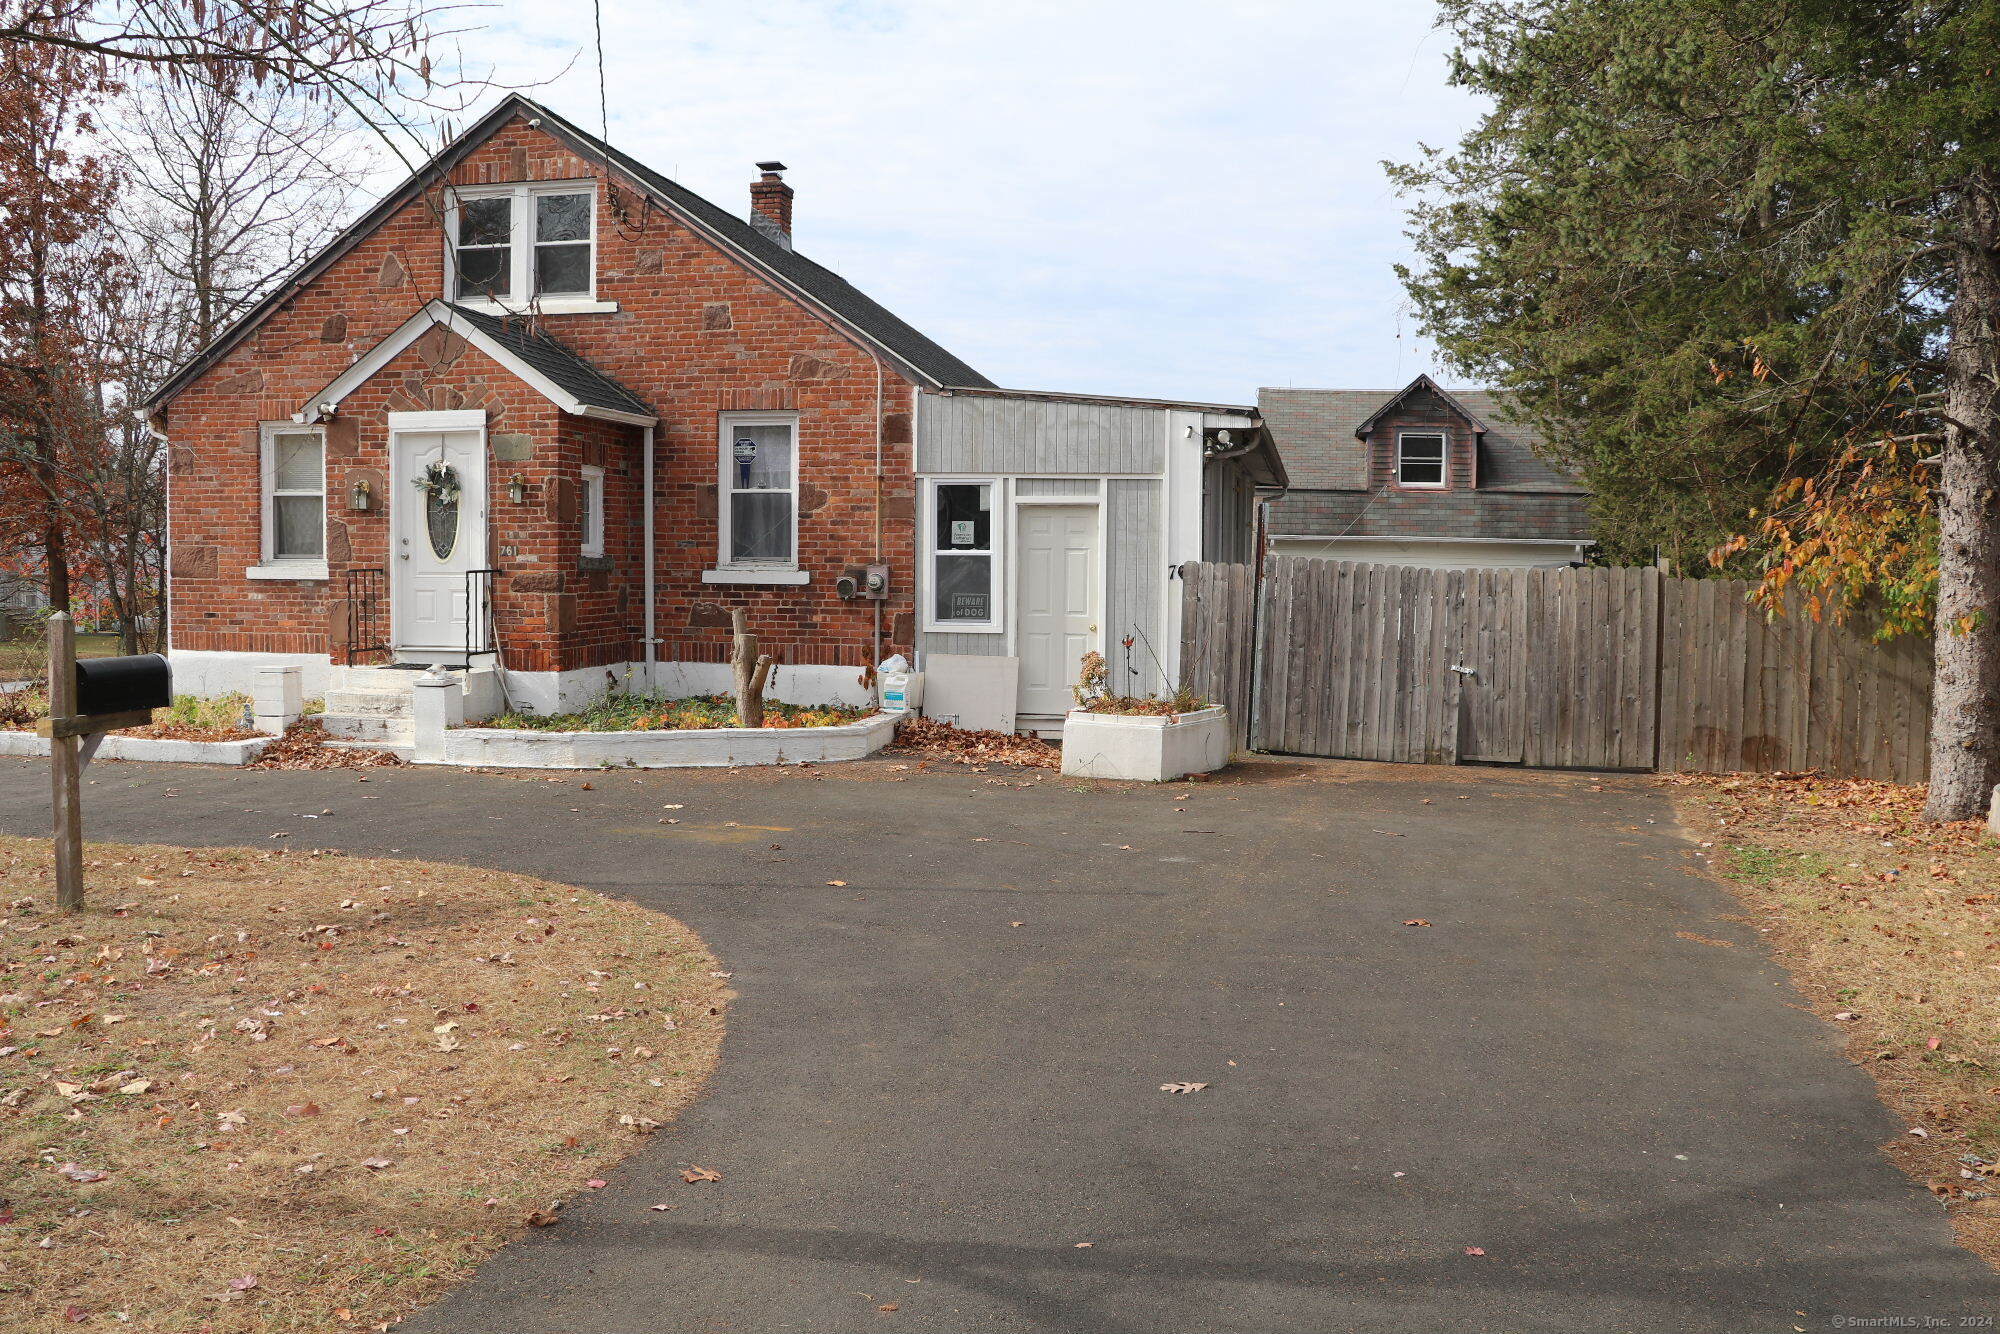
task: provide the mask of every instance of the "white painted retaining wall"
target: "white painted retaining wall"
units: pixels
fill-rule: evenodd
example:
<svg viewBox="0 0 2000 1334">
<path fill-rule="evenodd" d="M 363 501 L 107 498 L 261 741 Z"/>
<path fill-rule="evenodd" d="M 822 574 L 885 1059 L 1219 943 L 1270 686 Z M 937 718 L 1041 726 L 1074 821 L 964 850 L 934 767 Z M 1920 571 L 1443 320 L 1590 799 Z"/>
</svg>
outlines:
<svg viewBox="0 0 2000 1334">
<path fill-rule="evenodd" d="M 434 748 L 419 734 L 416 762 L 460 766 L 564 769 L 710 767 L 815 763 L 860 759 L 885 747 L 893 738 L 897 716 L 879 713 L 846 725 L 804 728 L 724 728 L 645 732 L 548 732 L 470 727 L 445 729 Z"/>
<path fill-rule="evenodd" d="M 268 736 L 234 741 L 203 741 L 134 737 L 113 734 L 105 736 L 93 758 L 241 766 L 256 757 L 277 738 Z M 47 756 L 50 752 L 50 741 L 32 732 L 0 730 L 0 756 Z"/>
</svg>

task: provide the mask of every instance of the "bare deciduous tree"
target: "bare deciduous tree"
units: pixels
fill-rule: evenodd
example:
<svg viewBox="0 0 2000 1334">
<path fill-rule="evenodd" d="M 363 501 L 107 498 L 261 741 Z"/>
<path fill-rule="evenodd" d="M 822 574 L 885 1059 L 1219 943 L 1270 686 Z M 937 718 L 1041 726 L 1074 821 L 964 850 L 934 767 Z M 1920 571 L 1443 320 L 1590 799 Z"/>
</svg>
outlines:
<svg viewBox="0 0 2000 1334">
<path fill-rule="evenodd" d="M 274 82 L 259 84 L 227 68 L 182 78 L 147 77 L 134 84 L 116 106 L 112 134 L 123 191 L 121 214 L 133 261 L 184 295 L 187 313 L 167 360 L 177 363 L 208 343 L 277 280 L 320 249 L 334 232 L 369 162 L 362 135 L 343 106 L 298 97 Z"/>
</svg>

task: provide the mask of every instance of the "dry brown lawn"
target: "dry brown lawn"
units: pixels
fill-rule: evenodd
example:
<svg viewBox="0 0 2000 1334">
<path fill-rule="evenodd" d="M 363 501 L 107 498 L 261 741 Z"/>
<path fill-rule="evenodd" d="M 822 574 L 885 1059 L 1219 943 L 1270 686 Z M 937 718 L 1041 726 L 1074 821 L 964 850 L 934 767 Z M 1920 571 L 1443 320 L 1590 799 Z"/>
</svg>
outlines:
<svg viewBox="0 0 2000 1334">
<path fill-rule="evenodd" d="M 1921 822 L 1922 788 L 1815 777 L 1741 776 L 1674 779 L 1681 819 L 1716 869 L 1738 893 L 1810 1006 L 1845 1035 L 1848 1055 L 1875 1078 L 1883 1098 L 1912 1131 L 1883 1147 L 1893 1160 L 1942 1199 L 1964 1244 L 2000 1268 L 2000 849 L 1979 823 L 1938 826 Z"/>
<path fill-rule="evenodd" d="M 716 1061 L 728 992 L 703 941 L 670 917 L 573 887 L 463 867 L 306 853 L 90 845 L 89 910 L 69 917 L 52 913 L 47 842 L 0 837 L 0 1330 L 93 1328 L 202 1334 L 382 1327 L 466 1276 L 477 1261 L 531 1224 L 559 1223 L 558 1200 L 581 1189 L 689 1102 Z"/>
</svg>

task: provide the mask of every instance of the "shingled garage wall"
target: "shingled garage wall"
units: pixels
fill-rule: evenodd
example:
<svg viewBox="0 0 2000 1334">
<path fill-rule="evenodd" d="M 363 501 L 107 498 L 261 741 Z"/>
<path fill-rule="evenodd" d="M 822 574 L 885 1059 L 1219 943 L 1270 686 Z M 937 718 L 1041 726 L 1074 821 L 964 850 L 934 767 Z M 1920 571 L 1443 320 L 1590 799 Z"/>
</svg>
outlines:
<svg viewBox="0 0 2000 1334">
<path fill-rule="evenodd" d="M 644 399 L 660 417 L 657 446 L 658 657 L 665 663 L 718 663 L 728 655 L 728 608 L 743 605 L 765 646 L 785 663 L 775 688 L 783 697 L 827 699 L 837 688 L 859 698 L 855 679 L 872 652 L 873 606 L 838 600 L 832 585 L 843 567 L 874 555 L 877 364 L 869 354 L 643 196 L 634 184 L 572 154 L 548 134 L 516 118 L 470 154 L 450 178 L 464 184 L 598 179 L 597 295 L 617 312 L 544 316 L 546 331 Z M 346 512 L 343 472 L 329 471 L 329 582 L 249 580 L 243 572 L 259 559 L 257 423 L 282 420 L 443 290 L 442 192 L 434 188 L 393 216 L 303 288 L 168 406 L 164 425 L 171 444 L 171 646 L 177 657 L 207 659 L 183 679 L 197 689 L 242 688 L 257 663 L 296 660 L 324 668 L 345 567 L 381 567 L 386 517 Z M 491 550 L 505 573 L 497 605 L 510 668 L 557 672 L 641 658 L 639 515 L 609 496 L 607 569 L 585 569 L 555 553 L 570 538 L 544 532 L 504 559 L 497 528 Z M 800 560 L 812 579 L 807 586 L 704 585 L 701 572 L 716 565 L 717 414 L 746 408 L 800 413 Z M 558 470 L 535 500 L 545 511 L 592 447 L 605 450 L 608 490 L 641 487 L 637 430 L 564 417 L 483 357 L 457 357 L 422 385 L 427 409 L 498 404 L 505 412 L 489 431 L 554 442 Z M 911 651 L 914 487 L 909 446 L 913 387 L 891 367 L 882 375 L 884 554 L 894 570 L 882 652 Z M 329 455 L 348 449 L 360 469 L 370 414 L 388 407 L 363 401 L 425 356 L 414 346 L 347 403 L 329 431 Z M 492 457 L 488 474 L 497 489 L 521 466 Z M 511 510 L 502 490 L 491 499 L 496 524 Z M 663 681 L 707 678 L 665 671 Z M 386 448 L 386 422 L 372 448 Z"/>
</svg>

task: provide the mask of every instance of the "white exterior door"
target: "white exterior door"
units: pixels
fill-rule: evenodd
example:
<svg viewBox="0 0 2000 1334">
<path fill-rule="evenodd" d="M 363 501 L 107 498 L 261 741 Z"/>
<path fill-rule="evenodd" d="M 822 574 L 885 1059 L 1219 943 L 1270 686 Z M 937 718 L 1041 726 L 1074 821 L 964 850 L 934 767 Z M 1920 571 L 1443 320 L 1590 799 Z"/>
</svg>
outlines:
<svg viewBox="0 0 2000 1334">
<path fill-rule="evenodd" d="M 1072 690 L 1083 654 L 1099 648 L 1099 514 L 1096 506 L 1024 504 L 1018 507 L 1018 643 L 1021 666 L 1020 714 L 1063 714 L 1075 704 Z"/>
<path fill-rule="evenodd" d="M 484 432 L 473 430 L 398 430 L 393 433 L 392 492 L 389 503 L 392 524 L 391 589 L 395 649 L 398 653 L 462 655 L 466 647 L 468 571 L 486 567 L 486 528 Z M 450 469 L 456 483 L 456 496 L 441 488 L 424 489 L 419 483 L 436 474 L 437 464 Z"/>
</svg>

